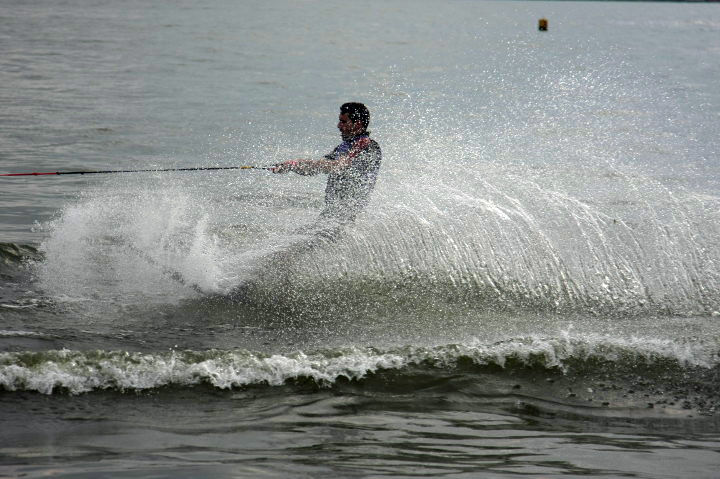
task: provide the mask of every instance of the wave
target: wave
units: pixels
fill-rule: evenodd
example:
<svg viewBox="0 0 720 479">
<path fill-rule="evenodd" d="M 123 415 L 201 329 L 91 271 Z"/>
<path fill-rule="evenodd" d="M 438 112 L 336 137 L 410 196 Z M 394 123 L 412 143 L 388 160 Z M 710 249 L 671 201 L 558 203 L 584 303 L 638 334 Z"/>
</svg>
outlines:
<svg viewBox="0 0 720 479">
<path fill-rule="evenodd" d="M 35 332 L 30 331 L 8 330 L 0 330 L 0 338 L 26 337 L 41 337 L 42 334 Z"/>
<path fill-rule="evenodd" d="M 593 388 L 614 392 L 617 401 L 622 391 L 634 389 L 645 397 L 654 394 L 667 398 L 675 391 L 695 391 L 708 411 L 716 406 L 719 368 L 716 352 L 704 347 L 665 340 L 649 340 L 645 338 L 579 337 L 566 336 L 554 338 L 526 337 L 486 344 L 475 342 L 428 347 L 406 346 L 383 349 L 368 347 L 351 347 L 279 354 L 262 353 L 245 350 L 225 350 L 148 352 L 55 350 L 39 352 L 8 352 L 0 354 L 0 386 L 7 391 L 33 391 L 45 394 L 78 394 L 104 390 L 135 392 L 164 388 L 208 387 L 221 390 L 252 387 L 274 388 L 300 384 L 317 388 L 342 388 L 348 385 L 384 391 L 400 389 L 406 394 L 421 390 L 429 378 L 462 377 L 477 388 L 480 394 L 506 393 L 514 389 L 535 390 L 538 395 L 560 395 L 564 398 L 571 397 L 565 390 L 573 389 L 593 392 Z"/>
<path fill-rule="evenodd" d="M 673 190 L 630 167 L 575 165 L 571 177 L 556 179 L 565 169 L 534 170 L 525 165 L 499 165 L 491 161 L 465 168 L 443 168 L 438 159 L 449 161 L 443 145 L 415 152 L 418 167 L 411 180 L 390 169 L 377 189 L 375 205 L 337 240 L 300 255 L 280 271 L 266 271 L 258 285 L 258 299 L 283 291 L 266 304 L 289 304 L 287 291 L 297 291 L 289 307 L 296 309 L 309 290 L 319 301 L 307 308 L 319 310 L 332 301 L 360 294 L 368 302 L 382 296 L 381 292 L 408 292 L 402 302 L 422 306 L 423 298 L 452 296 L 497 309 L 587 312 L 612 316 L 662 314 L 685 316 L 710 315 L 720 311 L 718 256 L 718 196 Z M 306 206 L 278 213 L 263 186 L 246 184 L 247 195 L 237 199 L 238 185 L 207 177 L 207 185 L 114 185 L 80 199 L 48 226 L 49 235 L 40 248 L 44 256 L 37 268 L 38 284 L 52 297 L 135 298 L 181 302 L 198 291 L 230 296 L 258 273 L 269 258 L 296 240 L 297 228 L 314 220 L 316 212 Z M 466 152 L 457 163 L 481 162 L 474 152 Z M 278 205 L 292 192 L 277 191 L 273 197 Z"/>
<path fill-rule="evenodd" d="M 28 292 L 28 285 L 32 280 L 31 265 L 35 264 L 43 258 L 42 254 L 34 245 L 2 242 L 0 246 L 0 310 L 28 310 L 51 303 L 48 299 L 34 297 L 32 293 Z"/>
<path fill-rule="evenodd" d="M 717 293 L 717 232 L 710 205 L 717 205 L 717 199 L 708 200 L 689 195 L 669 201 L 655 198 L 653 205 L 637 201 L 608 212 L 587 202 L 518 179 L 514 185 L 505 180 L 501 193 L 492 185 L 483 186 L 490 191 L 486 196 L 477 186 L 473 193 L 448 191 L 433 198 L 414 198 L 412 212 L 388 208 L 379 212 L 376 219 L 354 230 L 344 241 L 307 260 L 304 268 L 331 284 L 359 277 L 364 280 L 382 278 L 398 283 L 420 282 L 432 291 L 482 298 L 495 307 L 524 308 L 560 311 L 587 311 L 604 314 L 674 314 L 679 315 L 712 314 L 720 309 L 720 297 Z M 648 185 L 642 194 L 661 196 L 665 190 L 651 191 Z"/>
<path fill-rule="evenodd" d="M 16 266 L 28 260 L 38 260 L 42 255 L 34 245 L 0 242 L 0 264 L 7 266 Z"/>
</svg>

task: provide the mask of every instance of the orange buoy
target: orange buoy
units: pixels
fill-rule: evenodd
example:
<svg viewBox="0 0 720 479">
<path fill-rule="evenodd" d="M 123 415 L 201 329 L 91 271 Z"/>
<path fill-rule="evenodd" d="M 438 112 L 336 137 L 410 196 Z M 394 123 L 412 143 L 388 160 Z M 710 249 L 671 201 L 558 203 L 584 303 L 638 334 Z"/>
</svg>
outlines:
<svg viewBox="0 0 720 479">
<path fill-rule="evenodd" d="M 547 31 L 548 29 L 548 20 L 544 18 L 541 18 L 538 23 L 538 27 L 539 31 Z"/>
</svg>

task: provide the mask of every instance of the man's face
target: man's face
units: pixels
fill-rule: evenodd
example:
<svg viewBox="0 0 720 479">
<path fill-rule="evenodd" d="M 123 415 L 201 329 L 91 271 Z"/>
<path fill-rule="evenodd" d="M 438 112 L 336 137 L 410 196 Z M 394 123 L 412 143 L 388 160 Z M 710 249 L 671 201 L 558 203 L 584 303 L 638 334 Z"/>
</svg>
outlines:
<svg viewBox="0 0 720 479">
<path fill-rule="evenodd" d="M 359 121 L 353 123 L 348 114 L 341 114 L 339 117 L 339 121 L 337 126 L 340 131 L 343 140 L 347 140 L 352 138 L 358 134 L 363 132 L 363 127 L 361 122 Z"/>
</svg>

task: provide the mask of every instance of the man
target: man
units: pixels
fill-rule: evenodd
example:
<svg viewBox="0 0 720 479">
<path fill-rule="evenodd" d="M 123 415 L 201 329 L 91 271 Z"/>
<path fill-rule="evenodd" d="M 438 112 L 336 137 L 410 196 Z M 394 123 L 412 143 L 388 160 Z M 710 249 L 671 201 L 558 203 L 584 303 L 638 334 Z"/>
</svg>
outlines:
<svg viewBox="0 0 720 479">
<path fill-rule="evenodd" d="M 381 151 L 379 145 L 369 137 L 368 127 L 370 118 L 369 111 L 363 104 L 351 102 L 341 105 L 338 126 L 343 142 L 321 160 L 302 159 L 283 162 L 271 168 L 274 173 L 294 172 L 303 175 L 328 174 L 325 196 L 325 206 L 317 222 L 294 232 L 306 236 L 300 239 L 294 238 L 287 244 L 261 259 L 242 284 L 238 285 L 229 296 L 233 300 L 242 302 L 271 300 L 286 294 L 289 289 L 288 268 L 298 257 L 328 240 L 334 240 L 346 224 L 352 221 L 368 204 L 370 195 L 375 185 L 381 161 Z"/>
<path fill-rule="evenodd" d="M 381 161 L 381 151 L 379 145 L 369 137 L 368 127 L 370 115 L 366 106 L 361 103 L 352 102 L 341 105 L 338 126 L 343 142 L 322 159 L 315 160 L 305 159 L 287 161 L 275 166 L 272 171 L 276 173 L 294 172 L 302 175 L 329 174 L 325 191 L 325 206 L 320 216 L 320 221 L 334 222 L 340 225 L 352 222 L 368 203 L 370 195 L 375 185 Z"/>
</svg>

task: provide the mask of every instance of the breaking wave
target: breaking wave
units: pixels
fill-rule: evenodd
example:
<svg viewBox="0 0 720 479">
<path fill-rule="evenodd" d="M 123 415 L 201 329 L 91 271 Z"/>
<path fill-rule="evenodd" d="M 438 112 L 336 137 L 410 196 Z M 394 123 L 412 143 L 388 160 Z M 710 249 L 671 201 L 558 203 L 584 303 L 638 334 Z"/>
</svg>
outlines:
<svg viewBox="0 0 720 479">
<path fill-rule="evenodd" d="M 693 381 L 700 382 L 718 368 L 717 352 L 692 344 L 642 338 L 621 339 L 609 337 L 575 337 L 569 336 L 549 339 L 533 337 L 520 338 L 488 344 L 475 342 L 428 347 L 406 346 L 385 349 L 352 347 L 280 354 L 261 353 L 244 350 L 171 351 L 158 353 L 95 350 L 91 351 L 57 350 L 38 352 L 8 352 L 0 354 L 0 384 L 7 391 L 35 391 L 46 394 L 62 392 L 77 394 L 100 390 L 139 391 L 167 387 L 190 387 L 205 385 L 220 389 L 260 386 L 276 387 L 295 382 L 309 382 L 319 387 L 332 388 L 341 383 L 364 381 L 386 374 L 401 375 L 405 380 L 394 379 L 393 383 L 411 385 L 413 378 L 424 375 L 461 374 L 470 375 L 490 372 L 509 381 L 521 381 L 522 370 L 541 382 L 549 375 L 608 378 L 622 383 L 626 374 L 641 375 L 656 388 L 664 388 L 658 381 L 672 375 L 677 387 L 687 387 L 689 370 L 702 373 Z"/>
<path fill-rule="evenodd" d="M 37 248 L 34 246 L 26 244 L 6 243 L 0 243 L 0 263 L 6 266 L 16 266 L 28 260 L 40 259 L 40 254 Z"/>
</svg>

